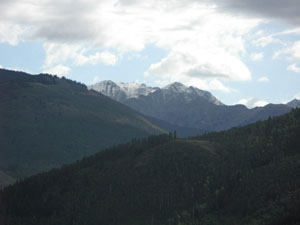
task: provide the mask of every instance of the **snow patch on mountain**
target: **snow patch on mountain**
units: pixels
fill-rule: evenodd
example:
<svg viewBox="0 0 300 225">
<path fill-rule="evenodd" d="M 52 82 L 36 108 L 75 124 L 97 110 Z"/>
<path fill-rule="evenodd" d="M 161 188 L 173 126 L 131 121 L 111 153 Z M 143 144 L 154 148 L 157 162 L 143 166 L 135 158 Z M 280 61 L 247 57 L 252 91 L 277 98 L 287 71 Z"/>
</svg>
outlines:
<svg viewBox="0 0 300 225">
<path fill-rule="evenodd" d="M 149 87 L 144 84 L 139 84 L 135 82 L 127 83 L 119 82 L 115 82 L 108 80 L 104 81 L 102 81 L 88 87 L 90 89 L 92 89 L 101 93 L 118 101 L 120 101 L 131 98 L 137 98 L 141 95 L 145 96 L 157 90 L 158 88 Z"/>
<path fill-rule="evenodd" d="M 188 87 L 183 84 L 178 82 L 174 82 L 174 83 L 168 85 L 161 89 L 164 91 L 168 94 L 178 95 L 179 94 L 184 95 L 184 98 L 188 101 L 190 101 L 199 97 L 203 97 L 204 98 L 210 102 L 216 105 L 222 105 L 224 104 L 220 101 L 209 92 L 208 91 L 204 91 L 192 86 Z"/>
<path fill-rule="evenodd" d="M 181 83 L 177 82 L 168 85 L 162 88 L 154 87 L 149 87 L 144 84 L 139 84 L 135 82 L 127 83 L 119 82 L 115 82 L 108 80 L 102 81 L 93 85 L 89 86 L 89 89 L 92 89 L 101 93 L 118 101 L 122 102 L 128 99 L 133 98 L 137 98 L 140 96 L 146 96 L 157 91 L 161 92 L 163 96 L 161 97 L 164 99 L 175 98 L 179 95 L 183 96 L 186 101 L 191 101 L 197 98 L 201 97 L 216 105 L 223 105 L 223 103 L 221 102 L 210 93 L 206 91 L 204 91 L 192 86 L 188 87 Z"/>
</svg>

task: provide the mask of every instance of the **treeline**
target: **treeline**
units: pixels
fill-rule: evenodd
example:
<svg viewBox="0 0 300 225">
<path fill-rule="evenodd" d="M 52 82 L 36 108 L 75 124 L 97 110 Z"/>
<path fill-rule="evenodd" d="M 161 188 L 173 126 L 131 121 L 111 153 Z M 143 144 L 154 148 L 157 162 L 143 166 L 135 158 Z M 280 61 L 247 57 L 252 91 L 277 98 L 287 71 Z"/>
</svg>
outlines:
<svg viewBox="0 0 300 225">
<path fill-rule="evenodd" d="M 23 72 L 15 71 L 10 70 L 0 69 L 0 85 L 2 85 L 6 83 L 10 83 L 10 85 L 27 86 L 25 85 L 30 82 L 35 83 L 39 83 L 47 85 L 55 84 L 64 82 L 73 86 L 73 88 L 76 87 L 79 89 L 87 91 L 87 87 L 83 84 L 82 83 L 71 80 L 64 77 L 60 78 L 56 75 L 44 74 L 33 75 L 33 76 Z"/>
</svg>

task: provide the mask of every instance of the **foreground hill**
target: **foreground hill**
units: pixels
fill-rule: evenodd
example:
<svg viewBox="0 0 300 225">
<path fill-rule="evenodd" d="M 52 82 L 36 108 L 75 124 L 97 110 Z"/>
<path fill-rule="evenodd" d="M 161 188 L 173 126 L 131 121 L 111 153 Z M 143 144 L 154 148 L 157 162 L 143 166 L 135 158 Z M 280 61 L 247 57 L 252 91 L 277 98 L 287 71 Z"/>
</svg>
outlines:
<svg viewBox="0 0 300 225">
<path fill-rule="evenodd" d="M 293 108 L 283 104 L 270 104 L 264 107 L 257 107 L 253 109 L 249 109 L 243 105 L 235 105 L 231 106 L 225 105 L 209 92 L 201 90 L 192 86 L 188 87 L 180 83 L 176 82 L 163 88 L 152 88 L 144 85 L 132 84 L 126 84 L 115 83 L 111 81 L 103 81 L 89 87 L 122 103 L 127 105 L 145 115 L 155 119 L 159 126 L 172 131 L 176 129 L 180 136 L 185 136 L 198 135 L 210 131 L 216 131 L 228 129 L 232 127 L 244 125 L 261 120 L 265 120 L 270 116 L 277 116 L 288 112 Z"/>
<path fill-rule="evenodd" d="M 15 178 L 20 178 L 67 163 L 73 162 L 85 156 L 90 155 L 106 147 L 130 140 L 134 137 L 142 137 L 163 132 L 140 114 L 125 106 L 105 96 L 94 91 L 88 91 L 84 85 L 65 79 L 43 74 L 37 75 L 31 75 L 24 73 L 0 69 L 0 170 Z"/>
<path fill-rule="evenodd" d="M 135 140 L 127 144 L 120 145 L 83 160 L 75 164 L 32 177 L 11 187 L 6 188 L 0 195 L 0 219 L 3 224 L 33 225 L 80 224 L 91 225 L 95 224 L 112 225 L 162 225 L 166 224 L 183 225 L 192 225 L 197 224 L 212 225 L 295 225 L 300 223 L 300 110 L 294 110 L 290 113 L 280 117 L 223 132 L 207 134 L 198 138 L 183 140 L 174 139 L 169 135 L 163 135 L 142 140 Z"/>
</svg>

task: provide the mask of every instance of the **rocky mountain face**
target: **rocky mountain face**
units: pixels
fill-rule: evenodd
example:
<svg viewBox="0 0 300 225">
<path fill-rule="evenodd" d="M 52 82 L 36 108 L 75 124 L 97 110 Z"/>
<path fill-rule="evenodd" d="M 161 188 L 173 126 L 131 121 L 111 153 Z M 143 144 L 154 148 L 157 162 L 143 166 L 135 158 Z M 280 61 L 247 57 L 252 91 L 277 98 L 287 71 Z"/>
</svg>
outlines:
<svg viewBox="0 0 300 225">
<path fill-rule="evenodd" d="M 136 98 L 142 95 L 144 96 L 150 94 L 160 88 L 157 88 L 149 87 L 144 84 L 139 84 L 134 82 L 130 83 L 125 83 L 121 82 L 119 83 L 108 80 L 107 80 L 95 84 L 88 87 L 88 88 L 99 92 L 113 99 L 121 102 L 129 98 Z"/>
<path fill-rule="evenodd" d="M 299 99 L 295 99 L 287 103 L 287 105 L 293 108 L 299 108 L 300 106 L 300 100 Z"/>
<path fill-rule="evenodd" d="M 139 84 L 134 82 L 130 83 L 126 83 L 120 82 L 122 83 L 115 82 L 108 80 L 94 84 L 88 87 L 88 88 L 99 92 L 113 99 L 121 102 L 125 102 L 129 99 L 134 98 L 139 98 L 143 96 L 148 96 L 148 95 L 157 91 L 161 92 L 163 97 L 164 101 L 170 101 L 171 99 L 175 99 L 180 95 L 187 101 L 191 101 L 199 97 L 203 98 L 212 103 L 218 105 L 224 105 L 210 93 L 191 86 L 188 87 L 178 82 L 173 82 L 175 83 L 170 84 L 163 88 L 153 87 L 146 86 L 145 84 Z"/>
<path fill-rule="evenodd" d="M 168 130 L 176 130 L 183 136 L 197 135 L 205 132 L 222 130 L 251 123 L 260 120 L 266 119 L 270 116 L 277 116 L 289 112 L 291 107 L 283 104 L 277 105 L 271 104 L 264 107 L 257 107 L 253 109 L 249 109 L 243 105 L 235 105 L 231 106 L 225 105 L 210 93 L 191 86 L 189 87 L 177 82 L 170 84 L 163 88 L 150 88 L 143 85 L 143 87 L 149 91 L 140 92 L 139 96 L 130 94 L 134 92 L 137 88 L 131 89 L 131 84 L 124 85 L 127 89 L 111 81 L 104 81 L 89 87 L 98 91 L 125 104 L 147 116 L 157 119 L 156 122 L 162 127 Z M 102 88 L 93 88 L 98 85 Z M 168 123 L 167 126 L 164 121 Z"/>
</svg>

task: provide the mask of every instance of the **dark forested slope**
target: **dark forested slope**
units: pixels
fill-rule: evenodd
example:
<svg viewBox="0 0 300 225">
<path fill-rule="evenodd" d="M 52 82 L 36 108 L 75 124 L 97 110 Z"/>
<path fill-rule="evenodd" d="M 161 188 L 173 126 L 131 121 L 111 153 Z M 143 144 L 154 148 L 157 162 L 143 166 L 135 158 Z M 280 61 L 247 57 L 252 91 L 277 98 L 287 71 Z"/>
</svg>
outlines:
<svg viewBox="0 0 300 225">
<path fill-rule="evenodd" d="M 43 74 L 39 75 L 31 75 L 24 73 L 0 69 L 0 170 L 13 177 L 18 178 L 26 176 L 67 163 L 73 162 L 87 155 L 93 154 L 105 147 L 127 141 L 135 137 L 141 137 L 164 132 L 141 115 L 127 107 L 103 95 L 93 91 L 88 91 L 85 85 L 66 79 Z"/>
<path fill-rule="evenodd" d="M 16 224 L 21 225 L 80 224 L 91 225 L 95 224 L 110 225 L 116 224 L 121 225 L 185 224 L 222 225 L 287 225 L 300 224 L 300 110 L 294 110 L 289 114 L 263 122 L 259 122 L 240 128 L 234 128 L 228 131 L 208 134 L 197 138 L 185 140 L 175 139 L 170 135 L 154 136 L 141 140 L 134 140 L 130 143 L 117 146 L 74 164 L 46 173 L 34 176 L 5 189 L 0 195 L 0 221 L 7 225 Z"/>
</svg>

